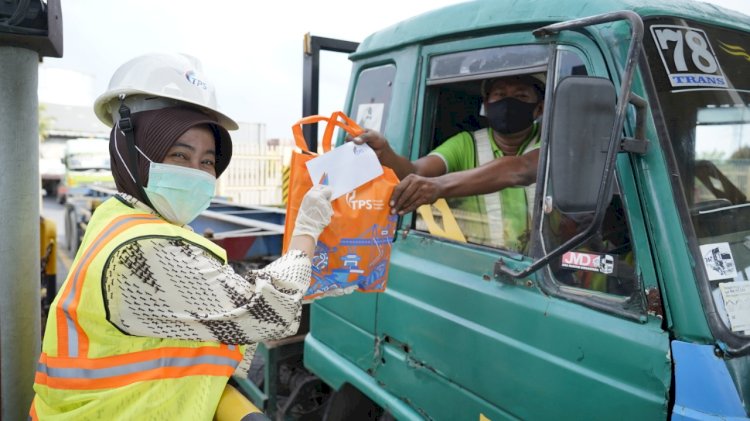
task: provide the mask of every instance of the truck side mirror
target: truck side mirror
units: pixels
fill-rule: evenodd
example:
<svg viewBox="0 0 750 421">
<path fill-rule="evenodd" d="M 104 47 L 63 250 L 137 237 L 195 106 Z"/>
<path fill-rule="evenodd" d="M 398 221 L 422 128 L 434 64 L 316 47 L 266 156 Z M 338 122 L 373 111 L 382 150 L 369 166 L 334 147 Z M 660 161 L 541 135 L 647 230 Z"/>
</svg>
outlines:
<svg viewBox="0 0 750 421">
<path fill-rule="evenodd" d="M 564 213 L 583 212 L 592 212 L 596 209 L 598 191 L 603 180 L 608 149 L 616 115 L 616 94 L 614 86 L 610 80 L 604 78 L 584 76 L 569 76 L 560 81 L 554 94 L 549 137 L 549 157 L 550 161 L 549 181 L 554 206 Z M 611 188 L 605 199 L 606 204 L 611 197 Z"/>
</svg>

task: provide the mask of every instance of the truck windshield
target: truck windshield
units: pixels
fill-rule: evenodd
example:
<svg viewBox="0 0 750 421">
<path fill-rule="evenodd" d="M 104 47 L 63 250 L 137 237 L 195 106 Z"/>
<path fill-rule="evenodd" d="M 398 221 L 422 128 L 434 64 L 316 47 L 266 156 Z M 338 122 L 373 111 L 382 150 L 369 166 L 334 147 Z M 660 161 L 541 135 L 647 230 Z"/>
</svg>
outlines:
<svg viewBox="0 0 750 421">
<path fill-rule="evenodd" d="M 675 156 L 679 179 L 673 178 L 676 190 L 682 190 L 688 207 L 686 226 L 691 226 L 697 238 L 694 255 L 701 258 L 695 266 L 707 283 L 711 303 L 721 318 L 726 328 L 740 336 L 750 335 L 750 298 L 750 225 L 750 89 L 750 34 L 682 20 L 660 19 L 647 22 L 648 30 L 644 43 L 658 95 L 666 128 Z"/>
</svg>

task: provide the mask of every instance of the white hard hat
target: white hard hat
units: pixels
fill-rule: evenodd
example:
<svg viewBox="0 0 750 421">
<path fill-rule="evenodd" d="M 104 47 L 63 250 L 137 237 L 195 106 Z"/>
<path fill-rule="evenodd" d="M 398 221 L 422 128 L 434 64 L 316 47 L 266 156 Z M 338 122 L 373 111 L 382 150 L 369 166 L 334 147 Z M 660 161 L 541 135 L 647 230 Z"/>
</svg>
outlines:
<svg viewBox="0 0 750 421">
<path fill-rule="evenodd" d="M 132 59 L 119 67 L 112 76 L 107 91 L 97 98 L 94 105 L 94 110 L 97 116 L 102 122 L 111 127 L 119 118 L 120 96 L 125 94 L 125 103 L 133 113 L 141 111 L 157 109 L 184 104 L 193 105 L 216 118 L 219 124 L 228 130 L 235 130 L 239 127 L 235 121 L 218 111 L 214 86 L 204 77 L 200 62 L 193 57 L 180 54 L 147 54 Z"/>
</svg>

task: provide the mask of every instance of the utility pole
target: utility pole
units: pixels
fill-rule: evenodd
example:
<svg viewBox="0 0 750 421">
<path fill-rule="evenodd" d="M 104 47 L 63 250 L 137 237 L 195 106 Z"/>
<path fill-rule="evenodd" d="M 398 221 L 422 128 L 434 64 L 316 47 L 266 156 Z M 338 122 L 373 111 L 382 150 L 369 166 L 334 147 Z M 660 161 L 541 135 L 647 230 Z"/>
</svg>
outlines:
<svg viewBox="0 0 750 421">
<path fill-rule="evenodd" d="M 40 208 L 38 109 L 38 64 L 42 56 L 62 57 L 62 18 L 59 0 L 40 1 L 6 0 L 0 3 L 0 196 L 0 316 L 0 419 L 14 420 L 27 419 L 34 394 L 33 387 L 41 340 L 40 319 Z"/>
<path fill-rule="evenodd" d="M 0 167 L 3 175 L 0 179 L 0 236 L 0 309 L 0 341 L 1 373 L 0 395 L 3 419 L 21 419 L 21 408 L 14 408 L 15 404 L 24 405 L 30 402 L 28 387 L 33 384 L 35 360 L 39 356 L 40 332 L 40 315 L 39 288 L 40 280 L 39 257 L 33 252 L 39 250 L 39 230 L 38 141 L 33 141 L 37 135 L 37 76 L 38 56 L 36 52 L 20 48 L 0 46 L 0 139 Z"/>
</svg>

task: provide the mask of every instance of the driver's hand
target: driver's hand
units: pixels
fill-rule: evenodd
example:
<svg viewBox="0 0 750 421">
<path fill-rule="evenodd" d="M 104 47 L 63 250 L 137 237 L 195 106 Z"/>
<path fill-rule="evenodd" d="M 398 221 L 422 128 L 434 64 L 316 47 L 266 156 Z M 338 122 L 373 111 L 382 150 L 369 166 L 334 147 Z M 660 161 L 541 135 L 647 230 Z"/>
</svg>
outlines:
<svg viewBox="0 0 750 421">
<path fill-rule="evenodd" d="M 437 199 L 441 197 L 443 189 L 439 182 L 436 178 L 427 177 L 411 174 L 406 177 L 395 187 L 391 197 L 391 213 L 402 215 L 409 213 L 417 209 L 421 205 L 434 203 Z"/>
<path fill-rule="evenodd" d="M 379 132 L 367 129 L 367 130 L 358 136 L 351 139 L 354 143 L 359 145 L 363 144 L 367 144 L 372 148 L 381 163 L 382 161 L 382 157 L 385 151 L 387 151 L 390 147 L 387 140 L 382 136 Z"/>
</svg>

